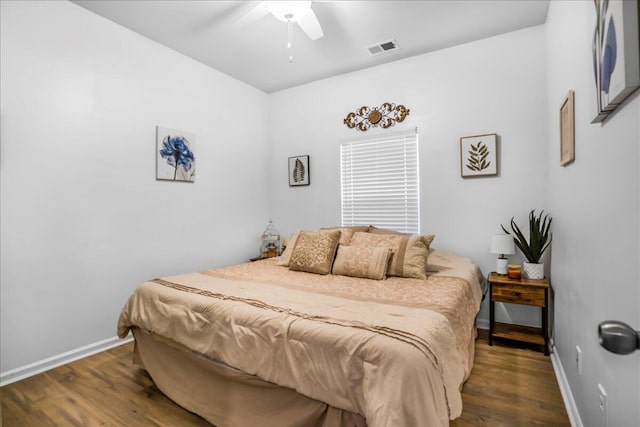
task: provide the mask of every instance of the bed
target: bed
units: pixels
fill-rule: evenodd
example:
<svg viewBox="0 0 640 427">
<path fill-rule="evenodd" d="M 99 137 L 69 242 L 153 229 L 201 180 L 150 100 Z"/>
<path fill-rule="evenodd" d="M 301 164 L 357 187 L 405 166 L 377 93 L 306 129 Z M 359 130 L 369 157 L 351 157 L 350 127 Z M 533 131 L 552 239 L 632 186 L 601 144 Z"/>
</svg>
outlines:
<svg viewBox="0 0 640 427">
<path fill-rule="evenodd" d="M 136 288 L 123 309 L 118 324 L 118 335 L 123 338 L 132 330 L 136 342 L 134 357 L 149 373 L 160 390 L 177 403 L 220 427 L 271 426 L 379 427 L 421 425 L 447 425 L 462 412 L 461 387 L 472 369 L 475 334 L 474 322 L 482 297 L 482 276 L 470 259 L 427 247 L 419 273 L 423 278 L 390 276 L 380 280 L 340 274 L 319 274 L 294 268 L 295 254 L 302 247 L 300 235 L 289 264 L 277 258 L 152 280 Z M 386 274 L 404 262 L 407 272 L 410 258 L 419 259 L 418 252 L 405 248 L 409 237 L 384 238 L 404 242 L 404 248 L 370 249 L 344 248 L 359 238 L 370 246 L 370 232 L 345 233 L 344 229 L 331 235 L 337 238 L 330 265 L 335 273 L 339 263 L 352 267 L 365 259 L 364 252 L 382 254 L 379 262 Z M 358 254 L 355 260 L 341 255 Z M 370 269 L 355 276 L 371 275 Z M 326 236 L 325 230 L 314 232 Z"/>
</svg>

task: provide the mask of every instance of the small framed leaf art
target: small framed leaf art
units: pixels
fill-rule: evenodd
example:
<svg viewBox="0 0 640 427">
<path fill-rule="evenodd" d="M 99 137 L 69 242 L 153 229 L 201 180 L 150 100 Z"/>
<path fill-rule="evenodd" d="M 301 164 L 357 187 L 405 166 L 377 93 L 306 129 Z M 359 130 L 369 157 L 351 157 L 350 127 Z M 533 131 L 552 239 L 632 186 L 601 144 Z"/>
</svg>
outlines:
<svg viewBox="0 0 640 427">
<path fill-rule="evenodd" d="M 291 157 L 288 157 L 288 162 L 289 186 L 305 186 L 310 184 L 309 156 L 307 155 Z"/>
<path fill-rule="evenodd" d="M 463 178 L 485 176 L 494 176 L 498 174 L 497 134 L 486 134 L 474 136 L 461 137 L 460 140 L 461 175 Z"/>
</svg>

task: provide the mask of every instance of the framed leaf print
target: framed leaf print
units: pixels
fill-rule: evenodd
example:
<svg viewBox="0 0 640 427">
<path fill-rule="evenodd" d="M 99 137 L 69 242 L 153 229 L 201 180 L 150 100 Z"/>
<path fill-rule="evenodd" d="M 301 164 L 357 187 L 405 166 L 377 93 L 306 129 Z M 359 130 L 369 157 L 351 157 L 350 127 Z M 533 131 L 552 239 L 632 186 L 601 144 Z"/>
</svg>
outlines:
<svg viewBox="0 0 640 427">
<path fill-rule="evenodd" d="M 484 134 L 486 135 L 469 136 L 460 138 L 461 175 L 463 178 L 485 176 L 494 176 L 498 174 L 497 138 L 497 134 Z"/>
<path fill-rule="evenodd" d="M 305 186 L 310 184 L 309 157 L 308 155 L 289 157 L 288 164 L 289 186 Z"/>
</svg>

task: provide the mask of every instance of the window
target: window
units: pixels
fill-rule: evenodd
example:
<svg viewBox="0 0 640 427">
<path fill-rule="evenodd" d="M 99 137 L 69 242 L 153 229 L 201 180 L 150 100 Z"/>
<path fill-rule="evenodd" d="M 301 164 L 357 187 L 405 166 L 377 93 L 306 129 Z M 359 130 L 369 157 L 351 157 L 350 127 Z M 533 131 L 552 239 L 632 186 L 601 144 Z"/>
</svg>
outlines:
<svg viewBox="0 0 640 427">
<path fill-rule="evenodd" d="M 372 225 L 397 231 L 411 233 L 419 233 L 420 215 L 419 194 L 418 139 L 417 129 L 407 132 L 395 133 L 377 137 L 367 137 L 343 142 L 340 147 L 341 155 L 341 176 L 342 226 L 361 225 Z"/>
</svg>

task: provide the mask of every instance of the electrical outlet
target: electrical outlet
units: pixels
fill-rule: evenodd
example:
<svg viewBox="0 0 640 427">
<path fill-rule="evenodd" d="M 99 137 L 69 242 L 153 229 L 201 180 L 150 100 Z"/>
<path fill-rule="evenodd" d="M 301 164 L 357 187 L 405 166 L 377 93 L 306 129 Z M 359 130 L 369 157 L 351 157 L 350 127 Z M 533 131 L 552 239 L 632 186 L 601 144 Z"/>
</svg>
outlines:
<svg viewBox="0 0 640 427">
<path fill-rule="evenodd" d="M 577 371 L 579 375 L 582 375 L 582 351 L 578 345 L 576 345 L 576 359 Z"/>
<path fill-rule="evenodd" d="M 601 418 L 601 427 L 607 427 L 607 396 L 606 392 L 601 384 L 598 384 L 597 388 L 598 388 L 599 409 Z"/>
</svg>

